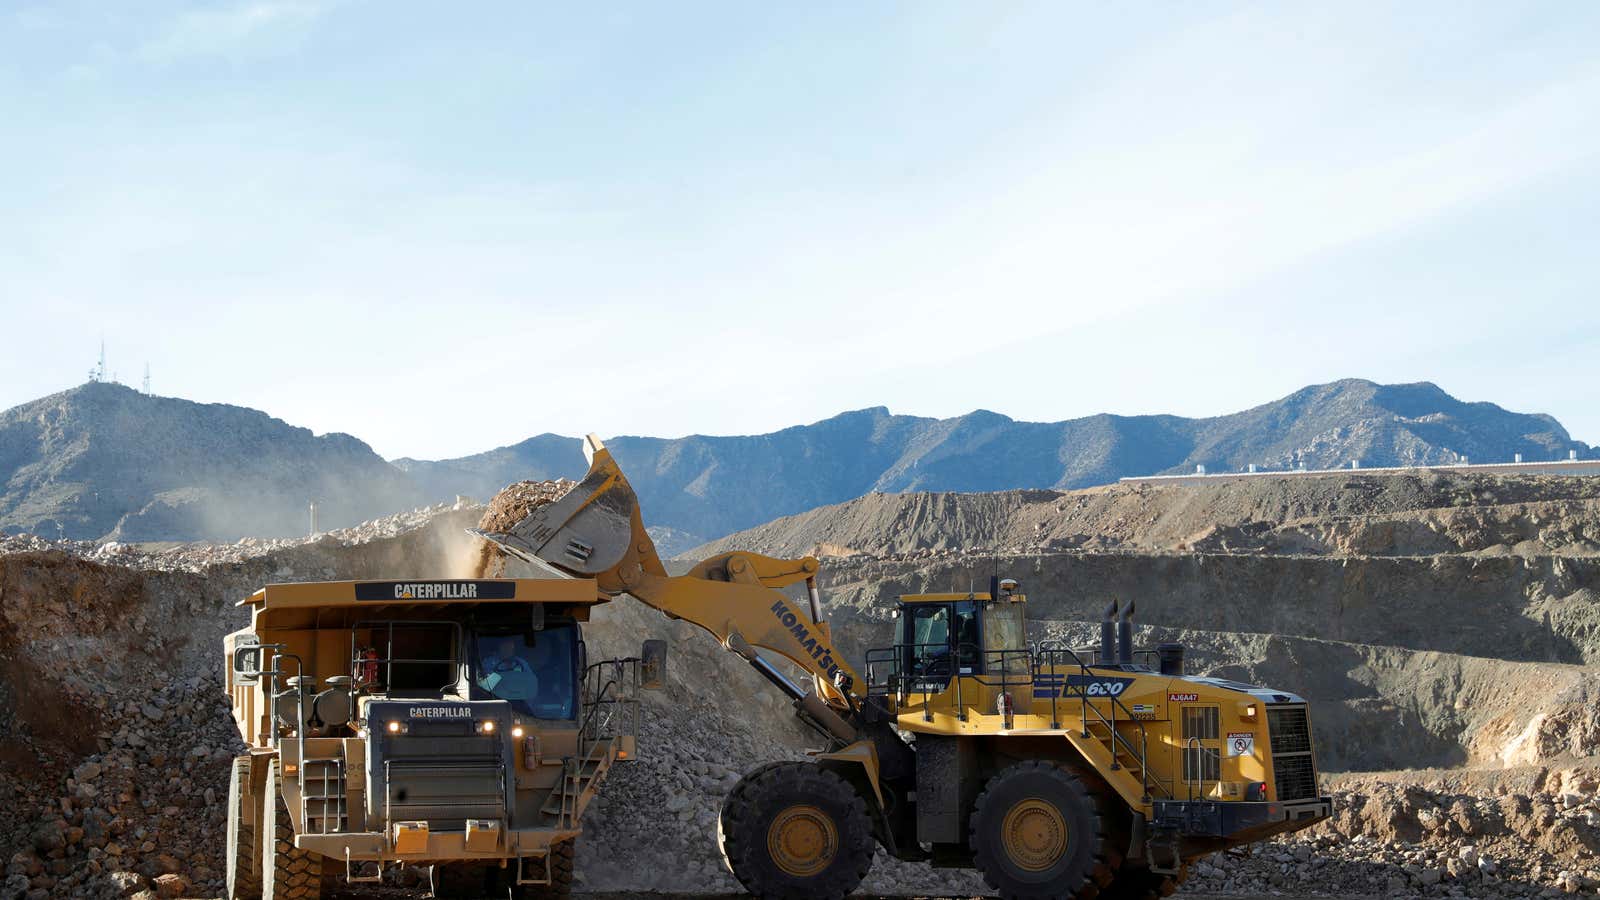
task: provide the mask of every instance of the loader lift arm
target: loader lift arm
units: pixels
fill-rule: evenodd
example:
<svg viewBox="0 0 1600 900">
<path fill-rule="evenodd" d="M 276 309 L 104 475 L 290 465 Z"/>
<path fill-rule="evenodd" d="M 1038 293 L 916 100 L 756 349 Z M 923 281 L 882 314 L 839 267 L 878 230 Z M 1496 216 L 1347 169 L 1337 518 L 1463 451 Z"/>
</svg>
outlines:
<svg viewBox="0 0 1600 900">
<path fill-rule="evenodd" d="M 820 564 L 816 558 L 781 559 L 743 551 L 726 552 L 703 560 L 685 575 L 669 575 L 643 525 L 636 494 L 602 441 L 590 434 L 583 443 L 590 468 L 584 479 L 565 496 L 538 509 L 505 532 L 474 532 L 522 560 L 550 565 L 569 575 L 595 579 L 600 590 L 611 595 L 626 593 L 676 619 L 683 619 L 708 631 L 727 649 L 739 655 L 792 698 L 801 716 L 842 746 L 858 739 L 857 727 L 851 724 L 864 683 L 834 646 L 829 625 L 822 619 L 816 579 Z M 757 652 L 758 648 L 780 655 L 813 676 L 811 690 L 804 689 Z M 782 589 L 805 581 L 810 609 L 797 605 Z"/>
</svg>

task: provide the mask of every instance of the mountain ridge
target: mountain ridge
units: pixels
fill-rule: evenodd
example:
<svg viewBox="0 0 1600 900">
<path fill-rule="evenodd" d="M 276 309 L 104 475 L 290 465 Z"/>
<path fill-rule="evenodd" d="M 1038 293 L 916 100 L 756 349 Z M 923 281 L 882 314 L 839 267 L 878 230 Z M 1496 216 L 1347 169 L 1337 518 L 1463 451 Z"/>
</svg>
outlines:
<svg viewBox="0 0 1600 900">
<path fill-rule="evenodd" d="M 1459 401 L 1432 383 L 1390 385 L 1349 378 L 1308 388 L 1247 410 L 1216 417 L 1094 415 L 1057 422 L 1021 421 L 984 408 L 949 419 L 894 414 L 885 406 L 868 407 L 761 435 L 660 438 L 627 434 L 606 441 L 636 488 L 649 524 L 674 529 L 685 547 L 795 513 L 869 494 L 931 491 L 984 492 L 1034 488 L 1061 490 L 1110 483 L 1124 476 L 1245 468 L 1341 467 L 1358 458 L 1364 466 L 1436 464 L 1510 459 L 1515 452 L 1535 460 L 1593 453 L 1547 414 L 1511 413 L 1492 403 Z M 176 540 L 287 536 L 306 532 L 308 502 L 318 503 L 320 527 L 333 528 L 461 494 L 486 499 L 512 481 L 581 476 L 583 468 L 580 439 L 548 433 L 454 460 L 383 459 L 357 438 L 336 432 L 319 436 L 254 409 L 145 395 L 117 384 L 91 383 L 0 412 L 0 528 L 81 539 Z"/>
<path fill-rule="evenodd" d="M 1236 413 L 1200 419 L 1169 415 L 1121 416 L 1105 413 L 1057 422 L 1026 422 L 984 409 L 948 419 L 893 414 L 883 405 L 845 412 L 824 420 L 757 436 L 614 437 L 606 442 L 637 489 L 647 518 L 701 536 L 724 534 L 782 516 L 876 492 L 926 491 L 993 491 L 1028 488 L 1069 489 L 1109 483 L 1126 476 L 1190 472 L 1199 464 L 1211 471 L 1241 470 L 1253 463 L 1264 468 L 1336 468 L 1359 458 L 1362 465 L 1436 465 L 1471 460 L 1560 458 L 1572 449 L 1587 457 L 1592 448 L 1573 439 L 1551 415 L 1508 412 L 1494 403 L 1460 401 L 1430 382 L 1386 386 L 1359 378 L 1302 388 L 1289 396 Z M 448 478 L 473 477 L 483 493 L 518 477 L 538 478 L 580 475 L 578 439 L 545 434 L 485 453 L 446 461 L 394 461 L 436 494 Z"/>
</svg>

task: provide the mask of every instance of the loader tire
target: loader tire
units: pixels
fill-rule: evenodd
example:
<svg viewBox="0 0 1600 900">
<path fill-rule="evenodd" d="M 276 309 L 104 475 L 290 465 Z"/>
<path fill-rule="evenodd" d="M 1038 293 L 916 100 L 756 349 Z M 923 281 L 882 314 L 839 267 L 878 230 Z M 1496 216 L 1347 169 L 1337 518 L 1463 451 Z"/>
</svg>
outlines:
<svg viewBox="0 0 1600 900">
<path fill-rule="evenodd" d="M 785 762 L 765 765 L 744 776 L 725 799 L 718 822 L 718 843 L 726 865 L 749 893 L 770 900 L 838 900 L 855 890 L 871 867 L 876 845 L 864 800 L 846 780 L 834 773 L 804 762 Z"/>
<path fill-rule="evenodd" d="M 979 873 L 1007 900 L 1056 900 L 1062 898 L 1085 900 L 1099 896 L 1101 889 L 1112 883 L 1116 859 L 1099 793 L 1085 784 L 1085 777 L 1066 767 L 1047 760 L 1029 760 L 1012 765 L 990 779 L 976 801 L 970 821 L 969 842 Z"/>
<path fill-rule="evenodd" d="M 280 789 L 280 760 L 274 757 L 269 764 L 263 798 L 263 834 L 261 858 L 262 900 L 320 900 L 322 889 L 323 856 L 294 846 L 293 824 Z"/>
<path fill-rule="evenodd" d="M 1142 867 L 1125 867 L 1118 871 L 1111 885 L 1101 892 L 1099 900 L 1158 900 L 1171 896 L 1188 877 L 1187 866 L 1180 867 L 1177 875 L 1161 875 Z"/>
<path fill-rule="evenodd" d="M 260 848 L 256 838 L 254 823 L 254 809 L 245 801 L 252 770 L 251 757 L 247 754 L 234 758 L 229 781 L 226 832 L 226 895 L 229 900 L 261 900 L 261 884 L 257 859 Z"/>
</svg>

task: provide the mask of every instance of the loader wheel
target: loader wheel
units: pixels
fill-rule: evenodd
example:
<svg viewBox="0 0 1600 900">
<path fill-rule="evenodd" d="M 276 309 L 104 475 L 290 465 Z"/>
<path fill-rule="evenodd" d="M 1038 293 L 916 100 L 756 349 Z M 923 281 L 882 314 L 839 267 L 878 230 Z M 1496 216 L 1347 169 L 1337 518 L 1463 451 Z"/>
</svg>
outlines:
<svg viewBox="0 0 1600 900">
<path fill-rule="evenodd" d="M 873 859 L 874 840 L 864 801 L 849 783 L 836 774 L 808 763 L 784 762 L 761 767 L 742 778 L 725 800 L 718 823 L 718 843 L 728 868 L 751 895 L 774 900 L 838 900 L 853 891 L 869 871 Z"/>
<path fill-rule="evenodd" d="M 1074 771 L 1049 761 L 1035 760 L 1014 764 L 991 778 L 976 802 L 970 822 L 970 843 L 976 865 L 988 884 L 1008 900 L 1024 898 L 1094 898 L 1115 874 L 1107 861 L 1113 856 L 1097 797 Z"/>
<path fill-rule="evenodd" d="M 264 795 L 264 812 L 261 868 L 262 900 L 320 900 L 322 892 L 323 856 L 294 846 L 293 825 L 280 789 L 280 761 L 276 757 L 269 762 Z"/>
<path fill-rule="evenodd" d="M 256 856 L 260 849 L 256 839 L 254 824 L 254 810 L 245 803 L 245 793 L 251 777 L 251 757 L 247 754 L 237 757 L 233 762 L 229 781 L 226 832 L 226 888 L 228 900 L 258 900 L 261 896 L 261 884 Z"/>
<path fill-rule="evenodd" d="M 1111 885 L 1103 890 L 1099 896 L 1100 900 L 1160 900 L 1173 894 L 1188 877 L 1187 866 L 1180 867 L 1177 875 L 1160 875 L 1142 867 L 1125 867 L 1117 872 Z"/>
</svg>

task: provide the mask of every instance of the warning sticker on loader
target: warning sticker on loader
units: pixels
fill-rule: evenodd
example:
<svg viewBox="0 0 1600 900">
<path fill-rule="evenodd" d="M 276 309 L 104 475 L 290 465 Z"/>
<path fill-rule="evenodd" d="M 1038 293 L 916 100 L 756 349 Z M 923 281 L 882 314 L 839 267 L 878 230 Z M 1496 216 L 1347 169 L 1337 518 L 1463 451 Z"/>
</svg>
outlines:
<svg viewBox="0 0 1600 900">
<path fill-rule="evenodd" d="M 1226 743 L 1226 755 L 1230 757 L 1249 756 L 1254 755 L 1255 734 L 1250 732 L 1228 733 Z"/>
</svg>

